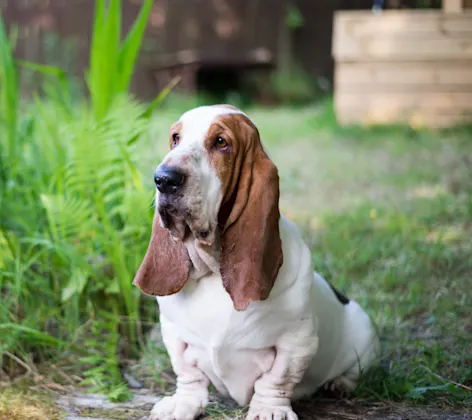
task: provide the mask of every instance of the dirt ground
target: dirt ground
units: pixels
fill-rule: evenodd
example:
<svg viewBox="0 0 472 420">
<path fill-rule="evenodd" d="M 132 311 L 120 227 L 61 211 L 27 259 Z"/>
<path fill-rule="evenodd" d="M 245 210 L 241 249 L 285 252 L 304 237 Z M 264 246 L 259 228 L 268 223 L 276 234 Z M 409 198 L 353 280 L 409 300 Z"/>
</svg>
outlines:
<svg viewBox="0 0 472 420">
<path fill-rule="evenodd" d="M 338 400 L 330 398 L 320 397 L 294 404 L 294 408 L 298 415 L 300 420 L 390 420 L 472 420 L 472 414 L 463 412 L 415 407 L 385 403 L 362 405 L 350 400 Z M 66 420 L 84 420 L 101 419 L 116 420 L 120 419 L 137 420 L 145 420 L 153 405 L 159 398 L 151 395 L 143 390 L 127 403 L 118 404 L 110 403 L 104 396 L 96 395 L 87 395 L 80 393 L 60 397 L 57 402 L 66 416 Z M 214 398 L 210 406 L 208 415 L 202 416 L 202 418 L 237 420 L 244 418 L 244 411 L 231 410 L 234 404 L 230 401 L 222 401 Z"/>
<path fill-rule="evenodd" d="M 297 409 L 300 420 L 304 419 L 308 420 L 312 419 L 321 420 L 423 420 L 467 420 L 472 419 L 472 415 L 465 413 L 444 411 L 418 407 L 416 408 L 399 405 L 381 403 L 377 405 L 359 405 L 354 402 L 346 400 L 338 401 L 330 399 L 323 399 L 315 401 L 309 401 L 294 405 Z"/>
</svg>

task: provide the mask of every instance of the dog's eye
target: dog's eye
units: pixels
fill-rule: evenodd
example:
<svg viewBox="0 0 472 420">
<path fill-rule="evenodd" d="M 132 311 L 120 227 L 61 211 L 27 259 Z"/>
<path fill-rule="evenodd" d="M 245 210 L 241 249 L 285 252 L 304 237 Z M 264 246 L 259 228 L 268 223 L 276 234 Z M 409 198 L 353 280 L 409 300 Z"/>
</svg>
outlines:
<svg viewBox="0 0 472 420">
<path fill-rule="evenodd" d="M 228 147 L 228 143 L 220 136 L 219 135 L 216 139 L 215 144 L 217 148 L 222 149 L 226 149 Z"/>
<path fill-rule="evenodd" d="M 180 138 L 179 134 L 178 133 L 174 133 L 172 136 L 172 143 L 171 147 L 173 148 L 177 146 L 179 144 Z"/>
</svg>

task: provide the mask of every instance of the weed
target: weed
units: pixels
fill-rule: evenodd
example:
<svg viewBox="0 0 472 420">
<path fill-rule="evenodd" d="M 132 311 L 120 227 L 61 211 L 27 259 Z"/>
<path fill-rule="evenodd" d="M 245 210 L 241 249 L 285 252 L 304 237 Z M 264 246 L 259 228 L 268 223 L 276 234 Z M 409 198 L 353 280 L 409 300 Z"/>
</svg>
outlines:
<svg viewBox="0 0 472 420">
<path fill-rule="evenodd" d="M 87 82 L 91 97 L 91 102 L 95 117 L 98 121 L 105 116 L 116 97 L 128 92 L 138 53 L 141 47 L 146 27 L 153 3 L 152 0 L 145 0 L 141 8 L 140 12 L 128 34 L 122 43 L 121 26 L 121 0 L 111 0 L 106 8 L 105 0 L 96 0 L 94 24 L 92 37 L 90 61 L 91 65 L 87 78 Z"/>
<path fill-rule="evenodd" d="M 48 398 L 42 395 L 37 395 L 10 390 L 0 393 L 0 420 L 22 420 L 26 419 L 31 420 L 58 420 L 62 418 L 61 414 L 55 405 L 52 405 Z"/>
<path fill-rule="evenodd" d="M 147 108 L 126 96 L 152 3 L 146 0 L 136 21 L 125 39 L 121 42 L 121 0 L 111 0 L 106 7 L 104 0 L 97 0 L 89 73 L 87 79 L 91 103 L 72 104 L 67 89 L 67 77 L 62 70 L 34 63 L 16 62 L 0 18 L 0 108 L 4 117 L 1 127 L 0 156 L 0 292 L 3 303 L 0 311 L 1 353 L 9 352 L 27 363 L 40 363 L 53 357 L 69 357 L 71 352 L 81 354 L 92 352 L 75 364 L 87 378 L 86 384 L 93 384 L 96 390 L 108 391 L 112 399 L 122 399 L 126 394 L 118 367 L 119 351 L 134 355 L 142 342 L 140 320 L 155 312 L 144 308 L 140 314 L 140 293 L 132 287 L 131 280 L 148 241 L 148 227 L 152 217 L 150 193 L 145 190 L 135 162 L 138 141 L 148 133 L 149 119 L 170 89 L 166 89 Z M 53 83 L 45 90 L 46 96 L 35 95 L 35 101 L 20 112 L 19 103 L 18 64 L 52 77 Z M 1 367 L 8 373 L 14 376 L 15 367 L 9 362 Z M 120 336 L 126 337 L 129 346 L 119 348 Z"/>
</svg>

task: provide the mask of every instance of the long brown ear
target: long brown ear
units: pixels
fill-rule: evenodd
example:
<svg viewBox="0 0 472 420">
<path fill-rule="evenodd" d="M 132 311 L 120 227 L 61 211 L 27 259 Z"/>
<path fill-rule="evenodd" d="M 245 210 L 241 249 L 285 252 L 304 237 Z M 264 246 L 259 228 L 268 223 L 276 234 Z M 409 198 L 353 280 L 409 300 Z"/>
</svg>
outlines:
<svg viewBox="0 0 472 420">
<path fill-rule="evenodd" d="M 247 308 L 250 302 L 267 299 L 271 291 L 283 261 L 282 247 L 279 230 L 279 180 L 277 168 L 265 153 L 260 143 L 259 136 L 256 129 L 254 135 L 258 137 L 253 140 L 243 160 L 235 200 L 221 236 L 221 260 L 220 269 L 224 286 L 232 298 L 236 310 L 241 311 Z"/>
<path fill-rule="evenodd" d="M 190 261 L 188 253 L 184 245 L 181 240 L 173 238 L 168 229 L 163 228 L 160 224 L 159 215 L 156 211 L 153 222 L 151 241 L 146 254 L 134 279 L 133 284 L 140 288 L 145 293 L 154 296 L 164 296 L 174 294 L 184 287 L 188 279 L 190 268 Z"/>
</svg>

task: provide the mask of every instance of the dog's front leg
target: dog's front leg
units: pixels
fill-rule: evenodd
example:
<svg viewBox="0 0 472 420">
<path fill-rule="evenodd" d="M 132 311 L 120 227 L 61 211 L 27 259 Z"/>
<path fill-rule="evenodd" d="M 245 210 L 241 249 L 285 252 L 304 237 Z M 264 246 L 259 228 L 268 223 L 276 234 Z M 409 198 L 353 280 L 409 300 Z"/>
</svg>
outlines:
<svg viewBox="0 0 472 420">
<path fill-rule="evenodd" d="M 170 322 L 161 314 L 160 321 L 163 340 L 170 358 L 173 369 L 177 377 L 177 387 L 174 395 L 164 398 L 155 405 L 148 420 L 193 420 L 201 414 L 208 403 L 208 392 L 209 380 L 193 363 L 189 363 L 184 360 L 184 353 L 187 346 L 176 334 L 176 330 Z"/>
<path fill-rule="evenodd" d="M 276 347 L 276 356 L 272 368 L 261 376 L 255 383 L 254 394 L 250 403 L 250 408 L 246 420 L 297 420 L 298 418 L 291 406 L 291 400 L 295 386 L 302 381 L 304 375 L 310 363 L 318 348 L 318 338 L 310 321 L 301 327 L 293 327 L 298 330 L 281 337 Z"/>
</svg>

